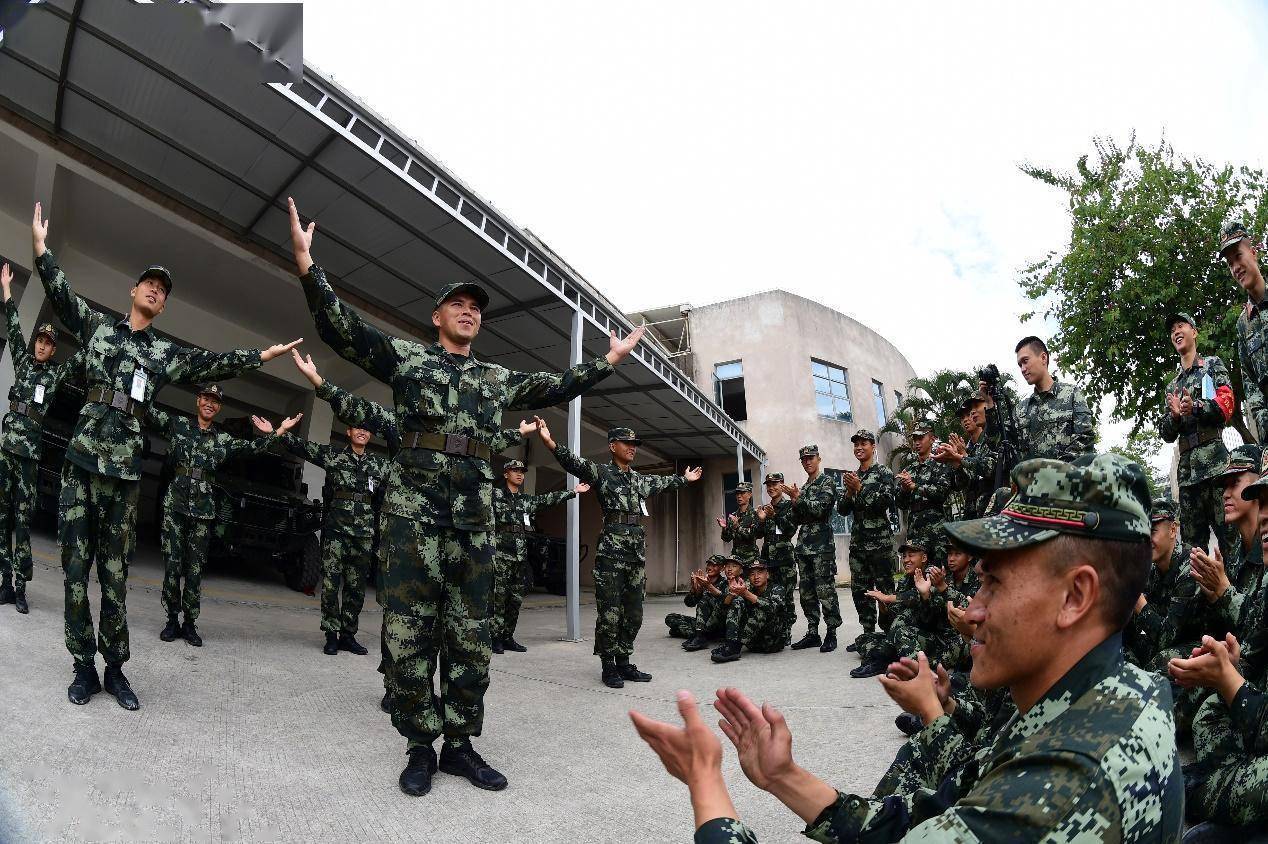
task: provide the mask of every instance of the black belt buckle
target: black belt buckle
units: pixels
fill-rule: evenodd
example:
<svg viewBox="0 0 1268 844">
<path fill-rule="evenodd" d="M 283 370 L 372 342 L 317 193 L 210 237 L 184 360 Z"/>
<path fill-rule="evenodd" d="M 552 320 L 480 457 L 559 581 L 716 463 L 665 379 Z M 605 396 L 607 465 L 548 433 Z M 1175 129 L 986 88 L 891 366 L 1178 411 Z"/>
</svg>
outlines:
<svg viewBox="0 0 1268 844">
<path fill-rule="evenodd" d="M 469 455 L 470 440 L 468 436 L 459 434 L 445 434 L 445 451 L 452 454 Z"/>
</svg>

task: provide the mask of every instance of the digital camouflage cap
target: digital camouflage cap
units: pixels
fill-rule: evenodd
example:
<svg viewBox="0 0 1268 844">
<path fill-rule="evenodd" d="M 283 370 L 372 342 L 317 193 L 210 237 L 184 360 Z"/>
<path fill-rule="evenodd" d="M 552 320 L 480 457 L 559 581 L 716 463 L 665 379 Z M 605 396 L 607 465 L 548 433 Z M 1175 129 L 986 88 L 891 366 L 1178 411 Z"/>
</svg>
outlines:
<svg viewBox="0 0 1268 844">
<path fill-rule="evenodd" d="M 1176 503 L 1168 498 L 1160 498 L 1153 502 L 1150 512 L 1150 521 L 1152 525 L 1163 521 L 1178 521 L 1178 508 Z"/>
<path fill-rule="evenodd" d="M 1255 444 L 1246 443 L 1235 448 L 1230 453 L 1225 469 L 1217 476 L 1223 478 L 1248 472 L 1260 474 L 1262 454 L 1260 447 Z"/>
<path fill-rule="evenodd" d="M 165 267 L 158 265 L 153 265 L 146 268 L 139 277 L 137 283 L 138 284 L 147 279 L 155 279 L 159 281 L 163 284 L 166 296 L 170 296 L 173 285 L 171 274 Z"/>
<path fill-rule="evenodd" d="M 54 325 L 50 323 L 45 323 L 38 326 L 33 337 L 45 336 L 51 343 L 56 344 L 58 340 L 58 332 Z"/>
<path fill-rule="evenodd" d="M 799 449 L 799 459 L 810 457 L 819 456 L 819 447 L 815 444 L 810 444 L 804 446 Z"/>
<path fill-rule="evenodd" d="M 767 473 L 764 479 L 764 484 L 780 484 L 784 483 L 784 477 L 783 473 Z"/>
<path fill-rule="evenodd" d="M 1255 500 L 1266 490 L 1268 490 L 1268 474 L 1266 474 L 1244 488 L 1241 493 L 1242 499 L 1248 501 Z"/>
<path fill-rule="evenodd" d="M 511 459 L 506 462 L 503 468 L 503 473 L 515 470 L 521 471 L 525 471 L 526 467 L 524 463 L 517 459 Z"/>
<path fill-rule="evenodd" d="M 1222 256 L 1228 248 L 1243 240 L 1249 239 L 1250 235 L 1243 223 L 1239 220 L 1234 220 L 1226 223 L 1223 227 L 1220 234 L 1218 252 Z"/>
<path fill-rule="evenodd" d="M 1176 323 L 1183 322 L 1188 324 L 1195 329 L 1197 328 L 1194 318 L 1189 314 L 1185 312 L 1176 312 L 1168 316 L 1165 325 L 1166 329 L 1169 333 Z"/>
<path fill-rule="evenodd" d="M 767 562 L 759 558 L 756 558 L 746 563 L 746 569 L 750 572 L 757 569 L 768 570 L 768 566 Z"/>
<path fill-rule="evenodd" d="M 734 492 L 739 493 L 750 493 L 754 490 L 751 482 L 740 482 L 735 486 Z"/>
<path fill-rule="evenodd" d="M 907 551 L 916 551 L 924 553 L 928 553 L 928 550 L 924 544 L 917 540 L 912 540 L 910 539 L 899 546 L 898 551 L 901 554 Z"/>
<path fill-rule="evenodd" d="M 727 558 L 725 555 L 719 554 L 711 554 L 706 560 L 706 565 L 714 565 L 721 566 L 726 562 Z"/>
<path fill-rule="evenodd" d="M 642 440 L 637 437 L 633 429 L 626 427 L 614 427 L 609 429 L 607 437 L 609 443 L 618 442 L 627 442 L 636 445 L 641 445 Z"/>
<path fill-rule="evenodd" d="M 927 434 L 932 433 L 932 426 L 926 419 L 914 420 L 909 429 L 909 435 L 921 436 Z"/>
<path fill-rule="evenodd" d="M 206 395 L 214 398 L 219 401 L 223 402 L 224 398 L 224 393 L 221 387 L 217 384 L 204 384 L 199 387 L 197 395 L 200 396 Z"/>
<path fill-rule="evenodd" d="M 852 443 L 856 443 L 860 441 L 869 441 L 875 444 L 876 442 L 876 437 L 870 430 L 864 429 L 860 429 L 852 435 L 850 439 Z"/>
<path fill-rule="evenodd" d="M 1017 491 L 998 516 L 944 524 L 944 529 L 968 548 L 978 550 L 1009 550 L 1042 543 L 1063 533 L 1096 539 L 1131 541 L 1146 540 L 1150 535 L 1151 498 L 1144 472 L 1138 464 L 1116 454 L 1100 454 L 1079 465 L 1043 458 L 1024 461 L 1013 470 L 1012 481 Z"/>
<path fill-rule="evenodd" d="M 437 296 L 436 307 L 438 308 L 447 300 L 460 293 L 467 293 L 473 296 L 482 310 L 487 309 L 490 299 L 488 293 L 482 286 L 474 282 L 458 282 L 447 285 L 441 289 Z"/>
</svg>

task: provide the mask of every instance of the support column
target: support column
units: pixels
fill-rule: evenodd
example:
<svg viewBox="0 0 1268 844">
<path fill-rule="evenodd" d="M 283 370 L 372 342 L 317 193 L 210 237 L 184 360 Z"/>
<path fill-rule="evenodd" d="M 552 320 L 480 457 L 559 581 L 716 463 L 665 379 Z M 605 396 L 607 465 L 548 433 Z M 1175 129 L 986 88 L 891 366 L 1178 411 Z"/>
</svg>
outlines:
<svg viewBox="0 0 1268 844">
<path fill-rule="evenodd" d="M 766 460 L 762 460 L 758 465 L 758 476 L 754 482 L 754 498 L 755 506 L 761 506 L 765 504 L 765 480 L 768 464 Z"/>
<path fill-rule="evenodd" d="M 566 628 L 565 641 L 580 642 L 579 583 L 579 562 L 580 498 L 574 497 L 567 502 L 566 549 Z M 581 454 L 581 397 L 569 401 L 567 424 L 567 447 L 575 454 Z M 570 366 L 582 364 L 584 324 L 581 312 L 577 310 L 573 315 L 571 330 L 571 343 Z M 569 473 L 566 479 L 566 488 L 570 489 L 578 483 L 579 479 Z"/>
<path fill-rule="evenodd" d="M 15 290 L 14 295 L 17 302 L 19 322 L 25 339 L 29 343 L 40 319 L 46 300 L 43 284 L 33 267 L 33 254 L 28 260 L 31 265 L 31 273 L 20 293 Z M 43 204 L 44 219 L 50 219 L 53 208 L 54 188 L 57 171 L 57 162 L 47 155 L 42 155 L 37 159 L 32 208 L 37 200 Z M 15 384 L 15 375 L 12 363 L 12 352 L 6 345 L 0 357 L 0 406 L 7 407 L 9 390 Z M 50 235 L 47 247 L 55 251 L 61 246 L 60 229 L 50 225 Z M 56 359 L 64 360 L 68 353 L 64 353 Z"/>
<path fill-rule="evenodd" d="M 314 392 L 308 392 L 303 396 L 301 408 L 304 417 L 300 424 L 299 435 L 313 442 L 324 445 L 330 443 L 330 434 L 335 418 L 330 403 L 317 398 Z M 325 470 L 305 460 L 303 466 L 303 480 L 308 486 L 307 499 L 321 499 L 325 476 Z"/>
<path fill-rule="evenodd" d="M 745 480 L 744 475 L 745 466 L 744 465 L 744 450 L 742 444 L 737 441 L 736 446 L 737 474 L 737 484 L 742 482 Z"/>
</svg>

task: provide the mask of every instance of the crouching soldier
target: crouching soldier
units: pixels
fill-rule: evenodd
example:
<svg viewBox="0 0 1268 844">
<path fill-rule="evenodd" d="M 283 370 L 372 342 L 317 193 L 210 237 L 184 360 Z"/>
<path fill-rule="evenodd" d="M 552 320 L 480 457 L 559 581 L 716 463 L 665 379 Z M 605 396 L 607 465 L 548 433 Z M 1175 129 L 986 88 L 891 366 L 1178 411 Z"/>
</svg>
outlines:
<svg viewBox="0 0 1268 844">
<path fill-rule="evenodd" d="M 774 653 L 782 650 L 786 643 L 786 633 L 784 629 L 784 602 L 789 599 L 780 586 L 770 582 L 766 561 L 758 559 L 748 564 L 749 583 L 739 577 L 732 579 L 728 585 L 726 620 L 726 642 L 711 652 L 711 660 L 716 663 L 732 662 L 740 659 L 742 646 L 756 653 Z"/>
<path fill-rule="evenodd" d="M 705 648 L 710 640 L 720 638 L 725 630 L 725 614 L 722 601 L 727 582 L 721 573 L 725 557 L 718 553 L 707 558 L 704 569 L 692 572 L 689 591 L 683 599 L 687 608 L 694 608 L 694 616 L 678 613 L 670 613 L 664 618 L 671 637 L 685 639 L 682 648 L 688 651 L 697 651 Z"/>
</svg>

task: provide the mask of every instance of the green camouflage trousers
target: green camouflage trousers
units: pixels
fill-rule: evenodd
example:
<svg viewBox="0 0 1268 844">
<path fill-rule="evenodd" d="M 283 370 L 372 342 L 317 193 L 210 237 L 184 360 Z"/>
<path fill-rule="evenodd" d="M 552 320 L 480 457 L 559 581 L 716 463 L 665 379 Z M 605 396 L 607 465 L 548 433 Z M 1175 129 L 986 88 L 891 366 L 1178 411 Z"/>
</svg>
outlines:
<svg viewBox="0 0 1268 844">
<path fill-rule="evenodd" d="M 1217 695 L 1212 695 L 1202 705 L 1193 721 L 1193 742 L 1197 761 L 1215 769 L 1204 781 L 1185 791 L 1195 805 L 1187 806 L 1186 814 L 1191 818 L 1262 829 L 1268 824 L 1268 755 L 1253 756 L 1246 753 L 1241 737 L 1233 732 L 1228 708 Z"/>
<path fill-rule="evenodd" d="M 726 617 L 720 596 L 712 600 L 700 599 L 696 605 L 694 617 L 681 613 L 669 613 L 664 620 L 669 630 L 669 636 L 675 638 L 689 638 L 700 632 L 708 638 L 719 638 L 724 634 Z"/>
<path fill-rule="evenodd" d="M 186 621 L 195 622 L 200 612 L 202 571 L 206 562 L 211 522 L 174 512 L 165 507 L 161 533 L 161 542 L 165 563 L 165 571 L 162 589 L 162 605 L 169 618 L 175 618 L 183 609 Z"/>
<path fill-rule="evenodd" d="M 491 634 L 494 641 L 513 638 L 522 606 L 524 588 L 523 561 L 512 555 L 495 552 L 494 561 L 494 578 L 490 616 Z"/>
<path fill-rule="evenodd" d="M 379 563 L 383 574 L 385 688 L 391 693 L 392 723 L 412 747 L 432 744 L 438 736 L 454 737 L 475 736 L 481 733 L 492 646 L 487 618 L 492 587 L 494 550 L 491 533 L 422 525 L 410 518 L 384 512 L 381 518 Z M 440 696 L 434 694 L 433 679 L 439 661 Z"/>
<path fill-rule="evenodd" d="M 16 583 L 26 583 L 32 579 L 33 569 L 30 536 L 30 522 L 31 506 L 35 496 L 38 467 L 38 461 L 0 450 L 0 539 L 4 546 L 0 549 L 0 571 L 7 580 L 11 571 Z M 12 551 L 10 540 L 12 536 Z"/>
<path fill-rule="evenodd" d="M 859 654 L 863 662 L 879 661 L 892 662 L 902 657 L 914 657 L 918 652 L 924 650 L 932 665 L 940 664 L 944 658 L 944 652 L 948 650 L 944 636 L 924 629 L 908 620 L 898 620 L 886 631 L 880 631 L 860 636 L 858 642 Z"/>
<path fill-rule="evenodd" d="M 807 630 L 812 633 L 817 631 L 822 611 L 822 616 L 828 629 L 839 627 L 842 622 L 835 585 L 836 565 L 834 554 L 806 554 L 797 548 L 796 557 L 800 583 L 799 597 L 803 613 L 807 620 Z"/>
<path fill-rule="evenodd" d="M 121 664 L 130 658 L 126 612 L 126 585 L 128 569 L 134 549 L 136 514 L 139 483 L 92 473 L 66 460 L 63 467 L 59 506 L 59 538 L 65 581 L 65 639 L 67 648 L 77 665 L 91 666 L 99 649 L 108 664 Z M 87 590 L 90 570 L 95 561 L 101 592 L 99 632 L 95 638 Z"/>
<path fill-rule="evenodd" d="M 605 658 L 627 658 L 632 654 L 634 642 L 642 623 L 646 576 L 644 563 L 596 557 L 594 572 L 597 611 L 594 653 Z"/>
<path fill-rule="evenodd" d="M 323 574 L 322 578 L 321 607 L 322 618 L 320 628 L 323 632 L 355 635 L 359 627 L 359 617 L 363 607 L 373 541 L 372 537 L 358 538 L 350 537 L 330 528 L 324 528 L 323 533 L 322 558 Z"/>
<path fill-rule="evenodd" d="M 1205 550 L 1209 548 L 1211 531 L 1215 533 L 1221 552 L 1227 560 L 1230 552 L 1226 536 L 1223 505 L 1223 488 L 1218 478 L 1179 488 L 1180 523 L 1181 533 L 1184 543 Z"/>
<path fill-rule="evenodd" d="M 865 594 L 869 590 L 879 590 L 892 594 L 894 587 L 894 554 L 889 548 L 873 549 L 859 549 L 851 548 L 849 562 L 851 577 L 851 596 L 864 634 L 875 631 L 878 619 L 876 601 Z"/>
<path fill-rule="evenodd" d="M 797 594 L 797 567 L 793 562 L 769 568 L 770 582 L 781 587 L 784 595 L 782 623 L 786 640 L 796 620 L 797 615 L 793 596 Z"/>
<path fill-rule="evenodd" d="M 762 653 L 774 653 L 780 651 L 786 644 L 787 634 L 783 626 L 785 617 L 782 604 L 770 612 L 737 596 L 727 609 L 726 622 L 726 637 L 728 641 L 738 642 L 747 647 L 750 651 Z"/>
</svg>

